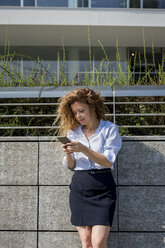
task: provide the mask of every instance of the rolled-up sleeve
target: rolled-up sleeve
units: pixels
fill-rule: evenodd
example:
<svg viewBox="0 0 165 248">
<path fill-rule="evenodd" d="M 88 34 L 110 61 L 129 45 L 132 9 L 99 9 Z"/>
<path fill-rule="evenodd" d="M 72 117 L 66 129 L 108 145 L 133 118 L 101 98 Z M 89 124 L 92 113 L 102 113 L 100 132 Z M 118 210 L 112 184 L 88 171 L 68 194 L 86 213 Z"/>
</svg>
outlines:
<svg viewBox="0 0 165 248">
<path fill-rule="evenodd" d="M 68 167 L 68 165 L 66 161 L 66 156 L 64 156 L 63 159 L 63 164 Z M 74 157 L 74 155 L 72 154 L 73 159 Z"/>
<path fill-rule="evenodd" d="M 103 155 L 113 164 L 115 162 L 118 152 L 121 148 L 122 144 L 122 140 L 119 133 L 118 128 L 116 124 L 115 123 L 109 131 L 104 144 L 104 150 Z"/>
<path fill-rule="evenodd" d="M 63 165 L 68 166 L 68 164 L 66 162 L 66 156 L 64 156 L 63 159 Z"/>
</svg>

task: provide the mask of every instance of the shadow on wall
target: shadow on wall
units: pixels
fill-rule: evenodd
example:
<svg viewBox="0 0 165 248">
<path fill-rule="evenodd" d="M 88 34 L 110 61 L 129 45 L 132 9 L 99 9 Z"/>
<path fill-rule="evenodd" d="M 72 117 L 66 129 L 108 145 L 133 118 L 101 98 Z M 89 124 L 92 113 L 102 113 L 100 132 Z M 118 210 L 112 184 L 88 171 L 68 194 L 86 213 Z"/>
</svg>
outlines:
<svg viewBox="0 0 165 248">
<path fill-rule="evenodd" d="M 118 168 L 119 212 L 118 218 L 119 228 L 119 236 L 118 247 L 121 248 L 131 247 L 138 248 L 161 248 L 165 246 L 165 221 L 165 150 L 165 142 L 157 140 L 145 141 L 146 140 L 136 141 L 131 138 L 127 138 L 123 143 L 123 147 L 118 156 Z"/>
</svg>

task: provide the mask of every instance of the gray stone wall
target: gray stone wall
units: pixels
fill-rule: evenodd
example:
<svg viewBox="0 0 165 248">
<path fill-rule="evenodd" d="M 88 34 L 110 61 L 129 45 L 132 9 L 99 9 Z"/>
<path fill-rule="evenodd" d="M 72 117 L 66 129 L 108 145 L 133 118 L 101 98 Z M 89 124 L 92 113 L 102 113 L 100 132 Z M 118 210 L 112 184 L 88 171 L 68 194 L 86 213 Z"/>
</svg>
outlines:
<svg viewBox="0 0 165 248">
<path fill-rule="evenodd" d="M 61 149 L 61 144 L 54 142 L 50 142 L 50 137 L 0 137 L 0 144 L 0 248 L 77 248 L 81 247 L 78 235 L 75 228 L 70 223 L 70 212 L 68 203 L 69 185 L 73 173 L 64 166 L 62 164 L 63 153 Z M 118 199 L 113 228 L 109 236 L 108 243 L 108 248 L 161 248 L 165 247 L 165 137 L 123 137 L 123 146 L 118 156 L 115 166 L 114 176 L 118 187 Z"/>
</svg>

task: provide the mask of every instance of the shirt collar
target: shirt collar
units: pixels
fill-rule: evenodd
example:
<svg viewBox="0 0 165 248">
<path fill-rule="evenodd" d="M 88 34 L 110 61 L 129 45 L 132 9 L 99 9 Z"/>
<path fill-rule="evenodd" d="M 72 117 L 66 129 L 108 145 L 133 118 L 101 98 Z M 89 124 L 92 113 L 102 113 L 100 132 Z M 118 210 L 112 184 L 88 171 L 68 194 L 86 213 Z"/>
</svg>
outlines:
<svg viewBox="0 0 165 248">
<path fill-rule="evenodd" d="M 99 133 L 102 128 L 104 124 L 104 120 L 101 119 L 99 124 L 95 132 L 90 139 L 92 139 L 95 135 Z M 84 136 L 84 133 L 82 129 L 83 126 L 81 124 L 78 128 L 78 132 L 82 134 L 82 132 Z"/>
</svg>

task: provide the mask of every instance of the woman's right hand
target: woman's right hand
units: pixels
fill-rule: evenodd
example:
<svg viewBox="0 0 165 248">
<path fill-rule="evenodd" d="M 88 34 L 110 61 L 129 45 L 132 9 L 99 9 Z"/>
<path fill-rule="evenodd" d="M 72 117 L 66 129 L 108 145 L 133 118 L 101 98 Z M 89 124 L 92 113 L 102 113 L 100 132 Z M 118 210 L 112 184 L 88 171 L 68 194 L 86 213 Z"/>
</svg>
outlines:
<svg viewBox="0 0 165 248">
<path fill-rule="evenodd" d="M 74 152 L 69 151 L 67 148 L 68 144 L 62 144 L 63 151 L 67 154 L 72 154 Z"/>
</svg>

